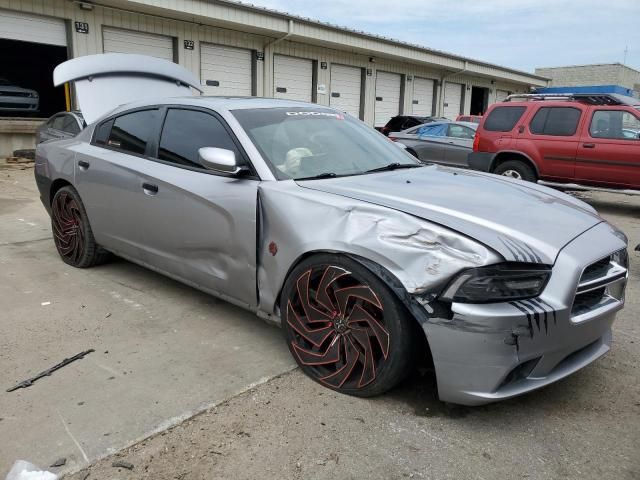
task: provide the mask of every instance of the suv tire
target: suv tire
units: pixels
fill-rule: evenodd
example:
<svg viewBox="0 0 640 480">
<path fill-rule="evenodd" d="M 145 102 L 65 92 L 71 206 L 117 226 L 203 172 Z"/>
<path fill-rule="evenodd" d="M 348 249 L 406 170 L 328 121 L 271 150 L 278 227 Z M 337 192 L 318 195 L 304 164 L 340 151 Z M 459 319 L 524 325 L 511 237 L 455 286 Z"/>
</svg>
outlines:
<svg viewBox="0 0 640 480">
<path fill-rule="evenodd" d="M 519 160 L 510 160 L 502 163 L 495 168 L 493 172 L 496 174 L 536 183 L 537 179 L 537 176 L 533 168 L 524 162 Z"/>
</svg>

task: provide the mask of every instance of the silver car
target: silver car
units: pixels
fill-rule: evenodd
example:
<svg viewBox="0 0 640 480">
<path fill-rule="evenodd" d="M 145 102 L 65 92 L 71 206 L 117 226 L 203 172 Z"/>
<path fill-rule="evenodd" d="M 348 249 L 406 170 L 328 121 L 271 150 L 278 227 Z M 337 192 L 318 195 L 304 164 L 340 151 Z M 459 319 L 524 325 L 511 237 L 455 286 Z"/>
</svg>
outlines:
<svg viewBox="0 0 640 480">
<path fill-rule="evenodd" d="M 550 384 L 582 368 L 610 350 L 613 318 L 623 306 L 627 272 L 627 239 L 582 201 L 544 187 L 483 173 L 422 164 L 360 121 L 326 106 L 284 100 L 187 96 L 190 88 L 200 89 L 197 79 L 177 65 L 157 59 L 114 54 L 74 59 L 56 68 L 55 83 L 74 81 L 88 127 L 73 139 L 42 143 L 37 148 L 35 174 L 44 206 L 50 212 L 55 244 L 64 263 L 84 269 L 105 261 L 113 253 L 240 306 L 282 326 L 290 352 L 306 374 L 328 388 L 357 396 L 372 396 L 392 389 L 411 369 L 416 353 L 433 358 L 440 400 L 472 406 L 515 396 Z"/>
<path fill-rule="evenodd" d="M 62 139 L 71 138 L 78 134 L 86 125 L 80 111 L 71 111 L 69 112 L 59 112 L 51 117 L 36 130 L 36 143 L 38 144 L 48 140 L 57 139 Z"/>
<path fill-rule="evenodd" d="M 17 86 L 11 81 L 5 78 L 0 78 L 0 115 L 16 113 L 25 114 L 36 114 L 39 110 L 39 94 L 34 90 Z"/>
<path fill-rule="evenodd" d="M 422 161 L 468 168 L 467 158 L 472 149 L 475 134 L 478 124 L 470 122 L 434 122 L 415 127 L 396 133 L 390 134 L 389 138 L 406 146 L 407 151 Z"/>
</svg>

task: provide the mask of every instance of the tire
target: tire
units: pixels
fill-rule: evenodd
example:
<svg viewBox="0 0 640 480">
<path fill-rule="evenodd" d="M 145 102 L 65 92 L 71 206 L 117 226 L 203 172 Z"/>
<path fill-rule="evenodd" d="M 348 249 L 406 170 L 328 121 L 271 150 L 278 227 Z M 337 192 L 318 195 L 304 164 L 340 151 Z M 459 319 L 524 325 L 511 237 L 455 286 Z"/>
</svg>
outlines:
<svg viewBox="0 0 640 480">
<path fill-rule="evenodd" d="M 317 382 L 335 391 L 361 397 L 371 397 L 388 391 L 404 379 L 409 372 L 415 350 L 413 320 L 398 299 L 380 279 L 366 268 L 350 258 L 338 255 L 320 254 L 302 261 L 290 274 L 285 283 L 280 302 L 283 329 L 289 349 L 303 372 Z"/>
<path fill-rule="evenodd" d="M 533 168 L 524 162 L 519 160 L 510 160 L 502 163 L 496 167 L 493 173 L 530 182 L 537 182 L 537 176 Z"/>
<path fill-rule="evenodd" d="M 108 260 L 110 254 L 96 244 L 86 211 L 77 191 L 72 186 L 66 186 L 59 189 L 54 195 L 51 206 L 51 219 L 54 242 L 61 259 L 66 263 L 77 268 L 88 268 L 103 263 Z"/>
</svg>

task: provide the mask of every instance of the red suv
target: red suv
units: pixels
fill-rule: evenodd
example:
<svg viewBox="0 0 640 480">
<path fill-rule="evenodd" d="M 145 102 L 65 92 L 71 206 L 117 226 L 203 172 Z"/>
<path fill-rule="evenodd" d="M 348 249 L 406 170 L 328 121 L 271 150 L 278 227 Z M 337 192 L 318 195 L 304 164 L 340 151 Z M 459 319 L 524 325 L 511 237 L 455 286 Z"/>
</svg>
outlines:
<svg viewBox="0 0 640 480">
<path fill-rule="evenodd" d="M 468 159 L 469 166 L 474 169 L 554 186 L 588 189 L 593 187 L 614 190 L 640 190 L 640 100 L 612 94 L 608 95 L 539 95 L 520 95 L 525 101 L 513 101 L 513 96 L 507 101 L 492 105 L 483 119 L 475 136 L 473 150 Z"/>
</svg>

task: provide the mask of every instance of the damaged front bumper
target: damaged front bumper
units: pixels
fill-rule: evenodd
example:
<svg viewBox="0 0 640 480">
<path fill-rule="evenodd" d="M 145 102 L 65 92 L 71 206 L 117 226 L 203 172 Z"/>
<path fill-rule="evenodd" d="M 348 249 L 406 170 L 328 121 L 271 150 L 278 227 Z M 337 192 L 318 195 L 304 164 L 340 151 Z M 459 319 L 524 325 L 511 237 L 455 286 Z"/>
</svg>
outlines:
<svg viewBox="0 0 640 480">
<path fill-rule="evenodd" d="M 626 266 L 619 265 L 611 254 L 627 247 L 608 224 L 602 223 L 577 238 L 561 251 L 554 266 L 551 278 L 542 295 L 534 299 L 490 304 L 472 304 L 452 303 L 449 318 L 431 318 L 422 323 L 429 342 L 437 376 L 439 397 L 443 401 L 466 405 L 479 405 L 520 395 L 552 383 L 571 374 L 589 364 L 609 351 L 612 337 L 611 329 L 616 313 L 624 306 L 624 290 L 627 278 Z"/>
</svg>

